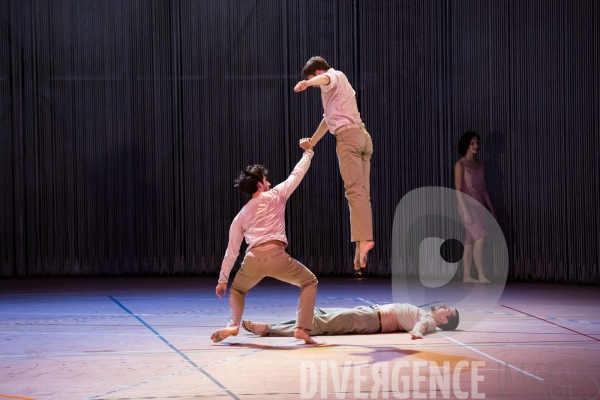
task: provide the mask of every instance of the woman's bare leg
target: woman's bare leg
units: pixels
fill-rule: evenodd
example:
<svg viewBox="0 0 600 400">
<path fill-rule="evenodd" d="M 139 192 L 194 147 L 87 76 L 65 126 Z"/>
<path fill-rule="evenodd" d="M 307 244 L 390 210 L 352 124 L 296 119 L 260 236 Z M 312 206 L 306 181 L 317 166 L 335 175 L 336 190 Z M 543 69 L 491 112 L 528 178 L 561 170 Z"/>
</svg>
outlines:
<svg viewBox="0 0 600 400">
<path fill-rule="evenodd" d="M 484 284 L 489 284 L 490 282 L 485 276 L 483 271 L 482 264 L 483 250 L 484 238 L 479 238 L 481 239 L 476 240 L 473 246 L 473 260 L 474 258 L 476 268 L 478 272 L 479 283 Z"/>
<path fill-rule="evenodd" d="M 463 259 L 463 283 L 479 283 L 479 281 L 475 279 L 471 276 L 471 268 L 473 256 L 473 243 L 464 245 L 464 251 L 462 261 Z"/>
</svg>

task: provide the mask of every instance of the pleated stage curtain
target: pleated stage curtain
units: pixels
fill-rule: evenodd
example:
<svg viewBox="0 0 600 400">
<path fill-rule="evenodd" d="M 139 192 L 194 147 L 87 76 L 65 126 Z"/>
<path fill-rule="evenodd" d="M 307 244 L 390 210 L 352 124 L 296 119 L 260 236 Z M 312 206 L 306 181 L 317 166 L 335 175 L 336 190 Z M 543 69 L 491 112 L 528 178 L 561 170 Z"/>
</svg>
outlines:
<svg viewBox="0 0 600 400">
<path fill-rule="evenodd" d="M 452 187 L 457 140 L 465 130 L 480 132 L 487 185 L 509 247 L 511 278 L 597 283 L 599 279 L 600 127 L 600 3 L 596 0 L 459 0 L 361 0 L 218 0 L 104 1 L 92 0 L 7 0 L 0 2 L 0 276 L 218 273 L 227 244 L 229 225 L 247 199 L 232 187 L 236 174 L 248 164 L 262 163 L 270 169 L 269 181 L 275 184 L 284 180 L 301 156 L 298 140 L 314 133 L 323 112 L 318 88 L 297 94 L 292 90 L 308 57 L 320 55 L 346 74 L 356 90 L 360 111 L 374 142 L 371 182 L 376 246 L 369 259 L 370 274 L 389 275 L 393 215 L 400 200 L 408 191 L 425 186 Z M 349 215 L 335 152 L 335 139 L 329 134 L 318 144 L 311 169 L 288 203 L 286 220 L 291 254 L 318 274 L 343 274 L 352 272 L 353 246 L 350 242 Z"/>
</svg>

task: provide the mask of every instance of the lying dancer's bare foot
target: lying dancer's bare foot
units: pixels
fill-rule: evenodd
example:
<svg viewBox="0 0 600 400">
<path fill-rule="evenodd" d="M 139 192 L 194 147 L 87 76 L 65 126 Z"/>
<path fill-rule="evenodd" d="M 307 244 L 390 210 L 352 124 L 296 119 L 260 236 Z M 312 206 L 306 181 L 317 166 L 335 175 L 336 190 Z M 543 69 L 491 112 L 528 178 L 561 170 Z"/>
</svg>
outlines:
<svg viewBox="0 0 600 400">
<path fill-rule="evenodd" d="M 236 336 L 239 332 L 239 326 L 232 325 L 225 328 L 220 329 L 214 332 L 211 336 L 211 340 L 216 343 L 221 341 L 225 339 L 230 336 Z"/>
<path fill-rule="evenodd" d="M 242 320 L 242 327 L 247 331 L 263 336 L 267 336 L 267 332 L 266 331 L 267 325 L 263 323 L 257 322 L 253 322 L 248 320 L 244 320 L 243 322 Z"/>
<path fill-rule="evenodd" d="M 313 339 L 312 338 L 307 331 L 302 328 L 299 327 L 295 329 L 294 338 L 302 340 L 304 340 L 305 344 L 317 344 L 317 342 Z"/>
<path fill-rule="evenodd" d="M 367 253 L 373 248 L 375 244 L 373 240 L 364 240 L 366 241 L 361 241 L 359 242 L 360 252 L 359 256 L 360 258 L 360 266 L 361 268 L 365 268 L 367 263 Z"/>
<path fill-rule="evenodd" d="M 475 284 L 479 283 L 479 281 L 475 279 L 470 276 L 463 278 L 463 283 L 466 283 Z"/>
</svg>

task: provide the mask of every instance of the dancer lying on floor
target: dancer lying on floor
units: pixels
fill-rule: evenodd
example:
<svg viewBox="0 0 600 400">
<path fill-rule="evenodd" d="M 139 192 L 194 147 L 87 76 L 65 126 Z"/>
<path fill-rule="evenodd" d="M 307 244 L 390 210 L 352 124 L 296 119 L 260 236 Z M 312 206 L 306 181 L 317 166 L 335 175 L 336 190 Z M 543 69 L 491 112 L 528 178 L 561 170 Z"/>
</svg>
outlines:
<svg viewBox="0 0 600 400">
<path fill-rule="evenodd" d="M 368 334 L 406 331 L 411 334 L 413 339 L 423 338 L 423 334 L 435 332 L 437 326 L 443 330 L 455 330 L 459 322 L 459 313 L 456 309 L 442 305 L 435 307 L 431 307 L 431 311 L 427 312 L 413 305 L 396 303 L 392 304 L 367 306 L 359 306 L 351 309 L 347 308 L 314 308 L 314 315 L 313 328 L 310 332 L 311 335 L 342 334 Z M 296 325 L 296 319 L 284 322 L 271 324 L 244 320 L 242 324 L 243 328 L 250 332 L 265 336 L 273 335 L 278 336 L 293 336 Z"/>
</svg>

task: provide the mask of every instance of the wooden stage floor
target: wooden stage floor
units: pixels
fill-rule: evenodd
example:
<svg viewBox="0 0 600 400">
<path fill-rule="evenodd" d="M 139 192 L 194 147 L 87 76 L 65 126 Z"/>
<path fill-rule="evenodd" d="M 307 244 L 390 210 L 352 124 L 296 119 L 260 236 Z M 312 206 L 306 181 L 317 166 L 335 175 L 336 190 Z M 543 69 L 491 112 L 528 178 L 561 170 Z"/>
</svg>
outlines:
<svg viewBox="0 0 600 400">
<path fill-rule="evenodd" d="M 0 279 L 0 398 L 59 399 L 177 399 L 424 398 L 549 399 L 600 398 L 600 287 L 535 283 L 508 283 L 496 307 L 478 324 L 468 331 L 447 335 L 440 331 L 421 340 L 412 340 L 407 333 L 327 336 L 317 337 L 320 346 L 308 346 L 289 337 L 259 337 L 244 331 L 218 344 L 210 342 L 210 333 L 228 322 L 228 305 L 215 296 L 216 277 L 149 277 L 145 278 Z M 317 307 L 352 307 L 393 302 L 391 280 L 374 278 L 328 278 L 319 278 Z M 298 289 L 268 278 L 248 293 L 244 318 L 267 322 L 283 321 L 295 315 Z"/>
</svg>

